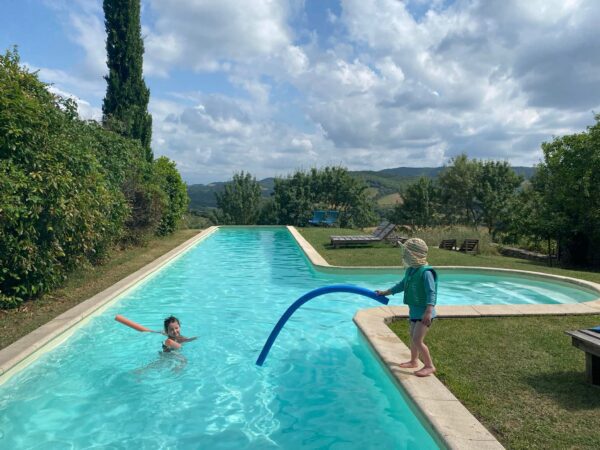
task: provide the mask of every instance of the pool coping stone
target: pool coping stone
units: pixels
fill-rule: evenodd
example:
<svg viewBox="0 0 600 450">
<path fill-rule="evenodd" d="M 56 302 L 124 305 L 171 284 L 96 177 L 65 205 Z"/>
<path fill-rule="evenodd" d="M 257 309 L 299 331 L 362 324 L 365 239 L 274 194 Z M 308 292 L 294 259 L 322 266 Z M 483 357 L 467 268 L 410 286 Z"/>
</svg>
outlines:
<svg viewBox="0 0 600 450">
<path fill-rule="evenodd" d="M 398 383 L 448 449 L 500 449 L 504 447 L 464 406 L 438 378 L 434 376 L 419 378 L 412 374 L 418 369 L 399 368 L 399 363 L 410 359 L 410 350 L 387 325 L 394 321 L 408 318 L 408 306 L 389 305 L 359 310 L 352 319 L 394 381 Z M 518 270 L 483 267 L 441 266 L 442 270 L 455 271 L 466 270 L 478 272 L 503 272 L 525 276 L 532 276 L 575 284 L 598 293 L 598 298 L 592 301 L 568 304 L 534 305 L 535 304 L 508 305 L 436 306 L 437 318 L 463 318 L 552 315 L 567 315 L 600 313 L 600 284 L 563 276 Z M 328 263 L 295 227 L 287 226 L 288 229 L 310 262 L 318 269 L 331 270 L 405 270 L 401 266 L 359 267 L 333 266 Z"/>
</svg>

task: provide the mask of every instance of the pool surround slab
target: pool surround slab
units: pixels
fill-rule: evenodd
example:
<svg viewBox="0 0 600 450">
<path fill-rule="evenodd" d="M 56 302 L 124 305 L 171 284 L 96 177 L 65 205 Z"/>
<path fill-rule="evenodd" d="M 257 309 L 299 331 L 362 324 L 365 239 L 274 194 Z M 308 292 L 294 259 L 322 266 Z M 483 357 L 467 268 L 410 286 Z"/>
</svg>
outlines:
<svg viewBox="0 0 600 450">
<path fill-rule="evenodd" d="M 180 255 L 217 230 L 219 228 L 213 226 L 201 231 L 194 236 L 135 272 L 99 293 L 73 307 L 0 351 L 0 384 L 4 383 L 12 375 L 28 365 L 41 355 L 51 350 L 68 338 L 78 328 L 94 315 L 101 312 L 109 306 L 128 290 L 146 279 Z"/>
<path fill-rule="evenodd" d="M 388 305 L 358 311 L 352 319 L 394 381 L 398 383 L 406 394 L 449 449 L 499 449 L 504 448 L 490 432 L 478 421 L 436 376 L 421 378 L 414 376 L 416 369 L 400 368 L 399 364 L 410 359 L 410 350 L 387 325 L 394 321 L 408 318 L 408 307 Z M 484 273 L 499 272 L 519 276 L 541 278 L 577 285 L 599 294 L 598 299 L 582 303 L 541 305 L 534 304 L 510 305 L 492 305 L 436 306 L 437 318 L 466 318 L 541 315 L 564 315 L 600 313 L 600 284 L 572 278 L 527 271 L 481 267 L 443 266 L 441 270 L 456 271 L 465 270 Z M 290 226 L 288 229 L 312 264 L 319 269 L 327 271 L 344 270 L 370 271 L 383 270 L 405 270 L 400 266 L 371 267 L 347 267 L 330 265 L 295 228 Z"/>
</svg>

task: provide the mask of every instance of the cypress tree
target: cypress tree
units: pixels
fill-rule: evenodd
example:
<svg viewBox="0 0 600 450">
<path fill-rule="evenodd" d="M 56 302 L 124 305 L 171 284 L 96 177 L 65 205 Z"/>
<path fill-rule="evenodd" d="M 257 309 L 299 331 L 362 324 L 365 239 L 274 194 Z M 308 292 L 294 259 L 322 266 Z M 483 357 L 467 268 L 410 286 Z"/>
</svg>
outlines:
<svg viewBox="0 0 600 450">
<path fill-rule="evenodd" d="M 152 118 L 147 109 L 150 94 L 143 78 L 143 55 L 144 49 L 141 34 L 140 9 L 140 0 L 103 0 L 107 38 L 106 44 L 107 54 L 108 76 L 103 77 L 107 80 L 107 89 L 103 104 L 103 122 L 104 126 L 125 136 L 140 140 L 145 150 L 148 161 L 153 161 L 153 154 L 151 148 Z"/>
</svg>

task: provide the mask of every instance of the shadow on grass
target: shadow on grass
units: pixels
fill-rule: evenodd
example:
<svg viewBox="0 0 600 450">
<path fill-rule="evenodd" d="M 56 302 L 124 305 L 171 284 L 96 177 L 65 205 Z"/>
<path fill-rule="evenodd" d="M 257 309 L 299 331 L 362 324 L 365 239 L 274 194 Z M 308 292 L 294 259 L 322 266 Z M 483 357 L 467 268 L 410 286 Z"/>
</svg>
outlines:
<svg viewBox="0 0 600 450">
<path fill-rule="evenodd" d="M 586 382 L 584 371 L 563 371 L 561 372 L 554 372 L 525 377 L 524 381 L 540 394 L 545 396 L 551 398 L 567 411 L 592 410 L 600 408 L 600 387 L 594 386 Z"/>
</svg>

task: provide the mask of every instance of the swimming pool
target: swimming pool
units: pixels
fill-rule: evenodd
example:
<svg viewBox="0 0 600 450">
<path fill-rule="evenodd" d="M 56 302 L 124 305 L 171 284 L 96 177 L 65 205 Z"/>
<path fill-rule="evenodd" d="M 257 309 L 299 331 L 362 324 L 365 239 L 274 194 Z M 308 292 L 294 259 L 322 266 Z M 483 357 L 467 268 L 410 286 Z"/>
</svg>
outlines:
<svg viewBox="0 0 600 450">
<path fill-rule="evenodd" d="M 221 229 L 124 296 L 120 301 L 76 331 L 68 341 L 43 355 L 0 387 L 0 448 L 86 448 L 91 446 L 121 448 L 257 448 L 385 448 L 438 447 L 361 339 L 351 319 L 356 309 L 372 304 L 351 294 L 318 298 L 296 313 L 281 334 L 265 367 L 256 367 L 255 360 L 274 323 L 289 304 L 306 291 L 323 283 L 309 266 L 286 229 Z M 181 354 L 188 359 L 185 365 L 173 358 L 159 356 L 161 336 L 139 333 L 114 321 L 117 313 L 155 329 L 160 327 L 163 318 L 173 313 L 181 319 L 183 335 L 199 335 L 199 340 L 186 344 Z"/>
<path fill-rule="evenodd" d="M 400 393 L 373 356 L 350 320 L 357 309 L 376 305 L 373 301 L 352 295 L 333 294 L 312 300 L 295 313 L 280 335 L 264 368 L 253 364 L 275 322 L 291 302 L 309 290 L 333 283 L 353 283 L 373 289 L 388 286 L 401 276 L 393 273 L 332 273 L 320 271 L 309 265 L 290 234 L 284 228 L 254 229 L 225 228 L 217 232 L 128 293 L 114 306 L 76 331 L 69 340 L 11 377 L 0 389 L 0 446 L 4 448 L 80 448 L 84 447 L 145 448 L 437 448 L 435 440 L 412 412 Z M 136 332 L 113 321 L 114 315 L 119 313 L 152 328 L 160 328 L 162 319 L 172 313 L 182 320 L 182 334 L 199 336 L 199 340 L 186 344 L 182 353 L 188 361 L 159 355 L 161 337 Z M 479 302 L 492 302 L 495 298 L 486 296 L 493 282 L 479 277 L 480 287 L 471 289 Z M 586 292 L 561 286 L 562 301 L 585 301 Z M 440 303 L 466 301 L 452 289 L 440 286 Z M 543 283 L 532 289 L 543 303 L 557 287 Z M 475 280 L 445 278 L 444 285 L 461 288 Z M 514 292 L 516 283 L 527 287 L 530 281 L 517 278 L 498 292 Z M 515 297 L 506 296 L 501 302 L 533 301 L 522 292 Z M 401 303 L 399 295 L 391 303 Z"/>
</svg>

